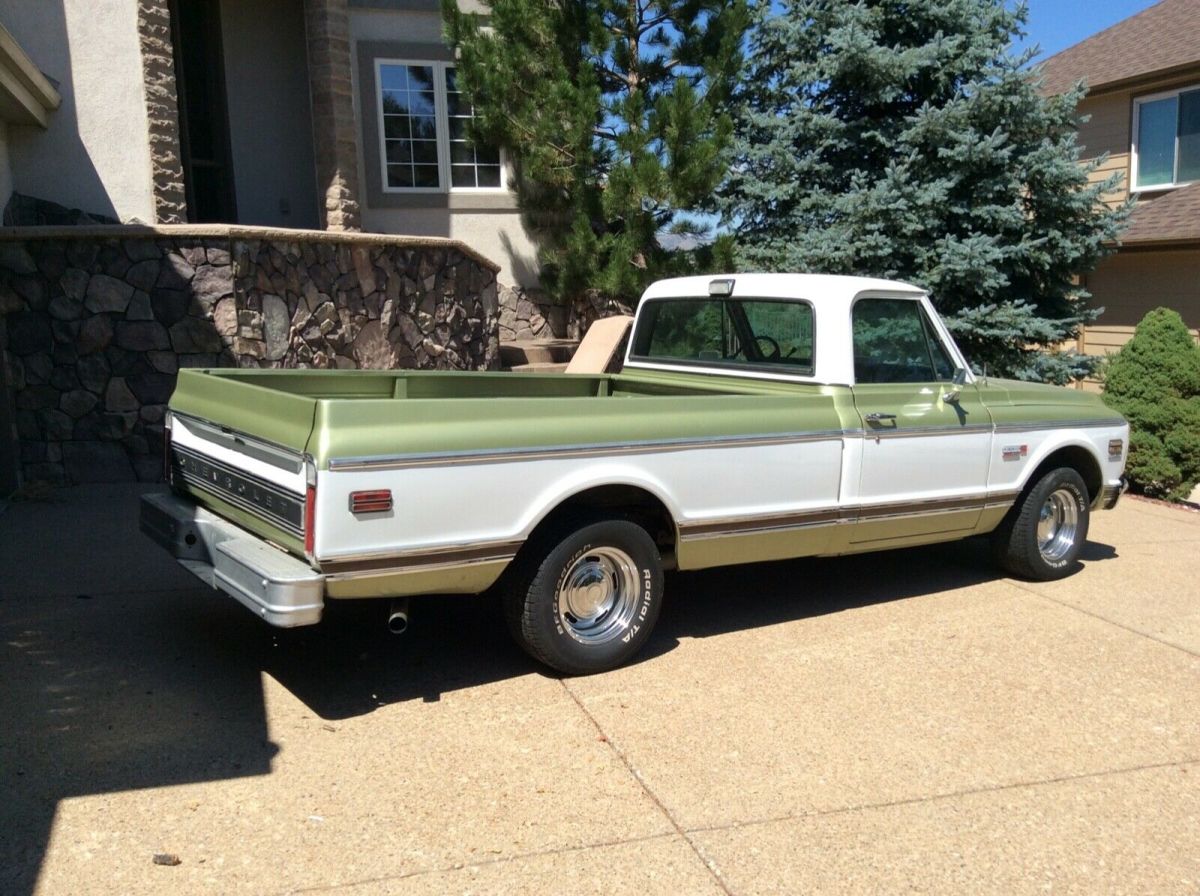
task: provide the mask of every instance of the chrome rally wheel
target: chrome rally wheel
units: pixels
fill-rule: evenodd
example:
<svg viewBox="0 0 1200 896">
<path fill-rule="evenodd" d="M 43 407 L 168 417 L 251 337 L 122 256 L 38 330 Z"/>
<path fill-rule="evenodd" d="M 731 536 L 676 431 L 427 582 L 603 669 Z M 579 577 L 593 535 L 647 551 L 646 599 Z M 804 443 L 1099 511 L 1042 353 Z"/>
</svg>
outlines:
<svg viewBox="0 0 1200 896">
<path fill-rule="evenodd" d="M 585 643 L 602 644 L 618 638 L 627 631 L 636 613 L 641 595 L 641 586 L 637 566 L 629 554 L 619 548 L 605 546 L 588 552 L 576 559 L 561 579 L 557 597 L 559 618 L 566 631 L 573 637 Z"/>
<path fill-rule="evenodd" d="M 659 614 L 663 591 L 663 573 L 658 547 L 643 526 L 624 518 L 600 518 L 589 522 L 576 520 L 572 529 L 544 532 L 525 547 L 504 593 L 506 619 L 519 644 L 533 657 L 562 673 L 578 675 L 607 671 L 625 663 L 647 642 Z"/>
<path fill-rule="evenodd" d="M 1004 519 L 991 536 L 993 555 L 1001 567 L 1015 576 L 1038 581 L 1058 579 L 1070 574 L 1078 568 L 1078 558 L 1087 539 L 1089 519 L 1090 497 L 1083 479 L 1074 468 L 1060 467 L 1048 470 L 1028 485 Z"/>
<path fill-rule="evenodd" d="M 1069 553 L 1076 544 L 1079 514 L 1076 494 L 1064 488 L 1059 488 L 1050 494 L 1040 509 L 1037 527 L 1037 541 L 1040 554 L 1048 562 L 1053 563 L 1059 561 Z"/>
</svg>

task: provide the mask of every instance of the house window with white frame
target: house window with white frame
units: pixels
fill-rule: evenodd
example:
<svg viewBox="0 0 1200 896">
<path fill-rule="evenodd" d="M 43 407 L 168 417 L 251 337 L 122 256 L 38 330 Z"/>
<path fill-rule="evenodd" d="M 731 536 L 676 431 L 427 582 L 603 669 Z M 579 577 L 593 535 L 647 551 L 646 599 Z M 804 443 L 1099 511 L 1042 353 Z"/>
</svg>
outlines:
<svg viewBox="0 0 1200 896">
<path fill-rule="evenodd" d="M 1200 86 L 1137 98 L 1134 103 L 1133 186 L 1134 190 L 1157 189 L 1183 185 L 1200 179 Z"/>
<path fill-rule="evenodd" d="M 497 148 L 480 146 L 470 142 L 467 131 L 475 112 L 464 99 L 455 79 L 454 66 L 441 62 L 377 60 L 378 112 L 380 119 L 381 163 L 384 192 L 502 191 L 505 187 L 501 153 Z"/>
</svg>

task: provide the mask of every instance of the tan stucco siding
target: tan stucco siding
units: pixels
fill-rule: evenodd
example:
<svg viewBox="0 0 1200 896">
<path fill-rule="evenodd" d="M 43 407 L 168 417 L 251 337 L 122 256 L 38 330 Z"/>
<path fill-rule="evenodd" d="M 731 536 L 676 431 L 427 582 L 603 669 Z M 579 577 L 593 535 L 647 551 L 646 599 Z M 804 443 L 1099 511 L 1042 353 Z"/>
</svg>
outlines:
<svg viewBox="0 0 1200 896">
<path fill-rule="evenodd" d="M 1089 119 L 1080 123 L 1078 141 L 1081 148 L 1081 160 L 1088 161 L 1107 156 L 1098 169 L 1090 174 L 1090 182 L 1102 181 L 1114 173 L 1122 174 L 1122 181 L 1118 189 L 1105 195 L 1104 200 L 1113 206 L 1127 199 L 1130 157 L 1131 95 L 1128 91 L 1087 98 L 1079 104 L 1079 114 Z"/>
<path fill-rule="evenodd" d="M 33 3 L 28 0 L 0 0 L 0 18 L 36 65 L 54 81 L 62 98 L 61 108 L 50 114 L 48 128 L 12 127 L 8 137 L 13 189 L 18 192 L 123 220 L 135 218 L 149 222 L 155 220 L 151 162 L 136 0 L 59 0 Z"/>
</svg>

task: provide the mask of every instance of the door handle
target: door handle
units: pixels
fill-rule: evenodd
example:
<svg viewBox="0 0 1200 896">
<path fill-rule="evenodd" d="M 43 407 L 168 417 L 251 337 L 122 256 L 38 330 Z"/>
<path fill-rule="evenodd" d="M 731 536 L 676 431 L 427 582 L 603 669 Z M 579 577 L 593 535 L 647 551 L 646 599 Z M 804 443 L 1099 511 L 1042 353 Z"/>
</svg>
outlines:
<svg viewBox="0 0 1200 896">
<path fill-rule="evenodd" d="M 880 412 L 872 412 L 865 415 L 864 418 L 868 423 L 875 423 L 895 420 L 897 416 L 896 414 Z"/>
</svg>

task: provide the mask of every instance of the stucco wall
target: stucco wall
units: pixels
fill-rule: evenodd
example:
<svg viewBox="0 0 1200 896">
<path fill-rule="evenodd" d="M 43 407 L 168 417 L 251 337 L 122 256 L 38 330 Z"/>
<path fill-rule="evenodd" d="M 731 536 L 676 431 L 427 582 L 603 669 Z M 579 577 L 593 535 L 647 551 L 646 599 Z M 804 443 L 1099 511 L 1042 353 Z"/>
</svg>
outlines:
<svg viewBox="0 0 1200 896">
<path fill-rule="evenodd" d="M 463 242 L 500 265 L 499 282 L 509 285 L 535 287 L 538 283 L 537 249 L 515 208 L 502 210 L 429 208 L 385 208 L 372 205 L 366 186 L 370 180 L 364 153 L 365 134 L 359 133 L 359 181 L 363 188 L 360 198 L 363 229 L 369 231 L 447 237 Z M 437 44 L 442 42 L 442 26 L 440 13 L 354 8 L 349 18 L 354 57 L 356 120 L 361 123 L 364 115 L 375 115 L 375 108 L 363 108 L 358 42 L 410 44 Z"/>
<path fill-rule="evenodd" d="M 392 9 L 366 9 L 356 8 L 350 10 L 350 34 L 352 40 L 392 40 L 410 42 L 437 42 L 442 40 L 442 26 L 440 12 L 401 11 Z"/>
<path fill-rule="evenodd" d="M 126 220 L 154 221 L 151 166 L 136 0 L 0 0 L 0 18 L 37 66 L 54 82 L 62 97 L 62 107 L 52 114 L 46 131 L 29 127 L 12 128 L 9 135 L 9 150 L 14 189 L 73 208 Z"/>
<path fill-rule="evenodd" d="M 319 224 L 302 0 L 222 0 L 221 10 L 231 147 L 239 223 L 251 225 L 316 228 Z"/>
<path fill-rule="evenodd" d="M 536 247 L 522 225 L 518 212 L 509 211 L 473 213 L 459 210 L 433 209 L 377 209 L 363 207 L 363 230 L 374 232 L 446 237 L 463 242 L 500 265 L 499 281 L 508 285 L 534 287 L 538 286 Z"/>
</svg>

